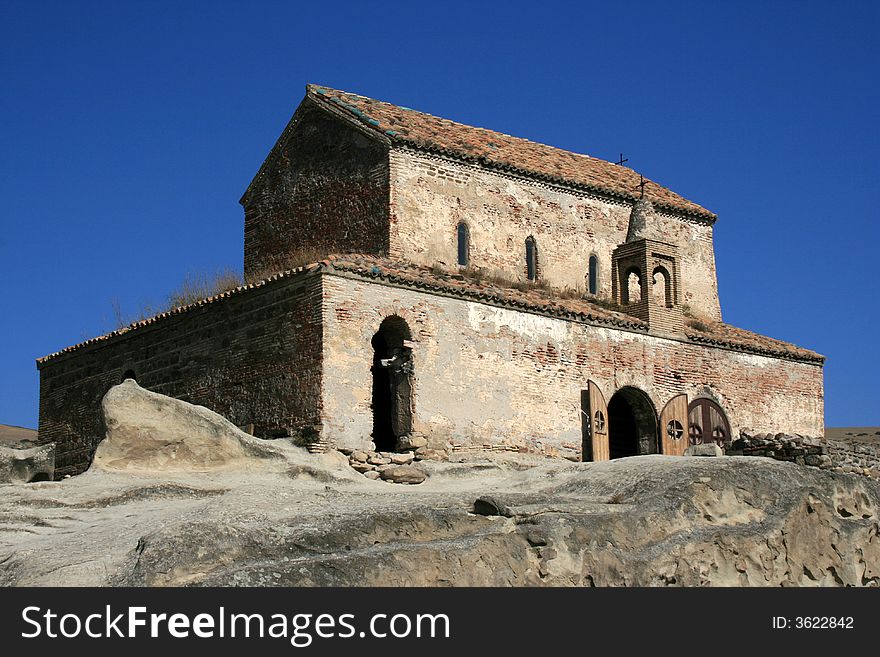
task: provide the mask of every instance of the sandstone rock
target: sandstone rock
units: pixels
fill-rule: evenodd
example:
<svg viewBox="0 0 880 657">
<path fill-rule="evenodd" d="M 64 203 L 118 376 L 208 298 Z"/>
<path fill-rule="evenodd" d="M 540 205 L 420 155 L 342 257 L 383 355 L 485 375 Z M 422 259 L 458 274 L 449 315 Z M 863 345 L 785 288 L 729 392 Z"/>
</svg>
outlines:
<svg viewBox="0 0 880 657">
<path fill-rule="evenodd" d="M 447 452 L 444 450 L 439 450 L 426 447 L 423 447 L 416 449 L 414 454 L 416 460 L 422 460 L 443 461 L 447 460 L 448 456 Z"/>
<path fill-rule="evenodd" d="M 356 461 L 351 463 L 351 467 L 355 470 L 362 473 L 366 473 L 375 470 L 375 467 L 370 464 Z"/>
<path fill-rule="evenodd" d="M 752 457 L 682 458 L 657 455 L 579 464 L 506 454 L 503 459 L 474 456 L 468 462 L 425 462 L 430 477 L 416 489 L 374 484 L 342 462 L 339 470 L 349 476 L 343 486 L 310 477 L 291 478 L 288 468 L 212 471 L 209 476 L 150 474 L 128 477 L 99 470 L 58 483 L 35 486 L 4 486 L 0 501 L 0 586 L 69 585 L 98 586 L 438 586 L 880 586 L 880 546 L 876 535 L 880 514 L 880 485 L 871 479 Z M 492 500 L 491 515 L 473 514 L 480 498 Z M 307 456 L 301 463 L 325 463 L 326 456 Z"/>
<path fill-rule="evenodd" d="M 395 466 L 385 469 L 380 473 L 383 480 L 391 481 L 395 483 L 416 484 L 422 483 L 427 477 L 424 471 L 413 466 L 402 465 L 400 466 Z"/>
<path fill-rule="evenodd" d="M 23 449 L 11 448 L 0 446 L 0 483 L 25 483 L 52 480 L 54 475 L 55 447 L 53 442 L 51 444 Z"/>
<path fill-rule="evenodd" d="M 405 465 L 411 463 L 415 456 L 411 453 L 395 453 L 390 456 L 391 463 L 398 465 Z"/>
<path fill-rule="evenodd" d="M 194 405 L 143 389 L 131 378 L 107 391 L 102 401 L 107 435 L 96 450 L 91 469 L 138 471 L 206 471 L 229 468 L 243 468 L 253 466 L 260 460 L 280 458 L 278 450 L 269 443 L 249 435 L 221 416 L 206 408 Z"/>
<path fill-rule="evenodd" d="M 367 462 L 373 465 L 377 465 L 377 466 L 389 464 L 391 463 L 391 459 L 376 454 L 369 457 Z"/>
<path fill-rule="evenodd" d="M 369 457 L 367 453 L 360 450 L 356 450 L 351 453 L 350 457 L 353 461 L 362 462 L 366 463 Z"/>
<path fill-rule="evenodd" d="M 404 436 L 398 438 L 397 449 L 401 451 L 412 450 L 426 446 L 428 443 L 427 439 L 417 434 L 412 434 Z"/>
<path fill-rule="evenodd" d="M 716 443 L 709 443 L 707 444 L 702 444 L 689 446 L 685 451 L 684 456 L 703 456 L 718 457 L 723 456 L 723 451 Z"/>
<path fill-rule="evenodd" d="M 505 505 L 491 496 L 483 496 L 476 499 L 474 503 L 473 510 L 475 514 L 487 516 L 504 516 L 508 517 L 512 515 L 510 509 Z"/>
<path fill-rule="evenodd" d="M 374 480 L 376 480 L 380 478 L 380 474 L 379 472 L 375 470 L 370 470 L 372 471 L 365 472 L 364 475 L 367 479 Z"/>
</svg>

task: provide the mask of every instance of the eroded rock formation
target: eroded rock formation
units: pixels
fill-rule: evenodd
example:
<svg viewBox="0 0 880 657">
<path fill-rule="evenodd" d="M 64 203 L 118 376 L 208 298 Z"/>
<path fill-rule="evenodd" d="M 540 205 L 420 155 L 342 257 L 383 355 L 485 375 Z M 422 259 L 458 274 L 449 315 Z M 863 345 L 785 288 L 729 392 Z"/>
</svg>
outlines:
<svg viewBox="0 0 880 657">
<path fill-rule="evenodd" d="M 418 585 L 535 586 L 684 585 L 821 585 L 880 586 L 880 485 L 871 478 L 755 457 L 692 458 L 651 455 L 597 463 L 578 463 L 513 454 L 419 462 L 428 477 L 415 487 L 360 476 L 340 452 L 316 455 L 283 441 L 261 441 L 244 434 L 217 415 L 123 384 L 105 402 L 109 435 L 88 473 L 59 482 L 4 486 L 0 498 L 0 585 Z"/>
</svg>

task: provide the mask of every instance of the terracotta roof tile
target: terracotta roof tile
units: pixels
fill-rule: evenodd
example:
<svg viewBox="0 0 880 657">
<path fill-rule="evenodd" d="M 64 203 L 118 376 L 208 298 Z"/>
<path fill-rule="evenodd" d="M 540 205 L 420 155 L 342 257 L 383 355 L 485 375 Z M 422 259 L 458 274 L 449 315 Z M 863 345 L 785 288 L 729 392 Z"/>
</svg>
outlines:
<svg viewBox="0 0 880 657">
<path fill-rule="evenodd" d="M 755 333 L 721 322 L 703 322 L 705 328 L 686 327 L 686 335 L 691 341 L 702 344 L 716 345 L 747 352 L 819 363 L 824 362 L 825 357 L 813 351 L 792 344 Z"/>
<path fill-rule="evenodd" d="M 641 320 L 588 299 L 560 297 L 551 290 L 538 287 L 519 288 L 500 281 L 491 281 L 377 257 L 355 254 L 331 255 L 319 262 L 278 273 L 266 279 L 240 287 L 186 306 L 173 309 L 129 326 L 66 348 L 36 360 L 41 365 L 61 355 L 122 336 L 140 328 L 154 324 L 172 316 L 234 296 L 279 280 L 321 271 L 342 273 L 366 279 L 374 279 L 409 288 L 537 313 L 571 321 L 615 327 L 636 332 L 647 332 L 647 325 Z M 812 351 L 723 323 L 703 323 L 701 328 L 687 327 L 685 333 L 688 340 L 695 343 L 716 346 L 744 352 L 816 363 L 824 363 L 824 357 Z"/>
<path fill-rule="evenodd" d="M 393 143 L 441 154 L 499 169 L 602 193 L 628 201 L 634 201 L 638 199 L 640 175 L 632 169 L 583 154 L 579 154 L 486 129 L 467 125 L 358 95 L 317 85 L 307 85 L 307 96 L 319 103 L 339 110 L 342 114 L 387 138 Z M 645 195 L 657 209 L 666 210 L 714 221 L 715 214 L 652 181 L 647 181 Z"/>
</svg>

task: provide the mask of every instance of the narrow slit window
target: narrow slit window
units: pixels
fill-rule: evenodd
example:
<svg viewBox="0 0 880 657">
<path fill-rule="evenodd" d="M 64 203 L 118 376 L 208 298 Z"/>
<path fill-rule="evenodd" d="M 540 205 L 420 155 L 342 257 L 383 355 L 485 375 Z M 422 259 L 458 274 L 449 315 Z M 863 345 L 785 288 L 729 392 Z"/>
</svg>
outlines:
<svg viewBox="0 0 880 657">
<path fill-rule="evenodd" d="M 598 294 L 598 257 L 592 254 L 589 259 L 588 274 L 588 290 L 591 295 L 595 295 Z"/>
<path fill-rule="evenodd" d="M 526 267 L 527 279 L 530 281 L 537 281 L 537 246 L 534 238 L 530 236 L 526 240 L 525 244 L 526 250 Z"/>
<path fill-rule="evenodd" d="M 469 263 L 469 231 L 467 225 L 461 221 L 457 226 L 457 254 L 458 265 L 463 266 L 467 266 Z"/>
</svg>

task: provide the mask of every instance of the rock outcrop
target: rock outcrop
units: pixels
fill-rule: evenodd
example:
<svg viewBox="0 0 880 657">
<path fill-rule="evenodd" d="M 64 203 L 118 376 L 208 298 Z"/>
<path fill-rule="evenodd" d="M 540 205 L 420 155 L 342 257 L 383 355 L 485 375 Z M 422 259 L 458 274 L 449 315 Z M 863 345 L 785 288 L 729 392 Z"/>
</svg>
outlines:
<svg viewBox="0 0 880 657">
<path fill-rule="evenodd" d="M 534 461 L 430 463 L 430 477 L 418 486 L 398 486 L 354 474 L 344 458 L 323 460 L 300 451 L 313 462 L 312 476 L 304 477 L 298 467 L 283 471 L 220 471 L 148 479 L 98 471 L 38 487 L 7 487 L 0 505 L 0 585 L 367 585 L 400 586 L 471 585 L 479 586 L 816 585 L 879 586 L 880 578 L 880 487 L 871 479 L 752 457 L 695 458 L 644 456 L 593 464 Z"/>
<path fill-rule="evenodd" d="M 5 485 L 0 496 L 0 585 L 55 585 L 518 586 L 814 586 L 880 586 L 880 484 L 871 478 L 757 457 L 690 458 L 653 455 L 596 463 L 574 463 L 525 455 L 451 456 L 449 461 L 394 462 L 393 456 L 358 454 L 354 462 L 339 452 L 316 455 L 285 441 L 264 441 L 248 436 L 210 411 L 165 398 L 126 382 L 106 395 L 108 434 L 87 474 L 34 486 Z M 366 477 L 352 469 L 362 463 Z"/>
<path fill-rule="evenodd" d="M 0 483 L 26 483 L 51 480 L 54 474 L 55 461 L 54 450 L 54 444 L 40 446 L 21 449 L 0 446 Z"/>
<path fill-rule="evenodd" d="M 165 472 L 192 472 L 253 467 L 258 460 L 282 458 L 270 442 L 257 439 L 242 431 L 226 419 L 210 410 L 143 389 L 132 378 L 110 389 L 102 401 L 107 436 L 98 446 L 91 468 L 107 470 Z"/>
</svg>

